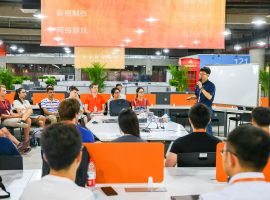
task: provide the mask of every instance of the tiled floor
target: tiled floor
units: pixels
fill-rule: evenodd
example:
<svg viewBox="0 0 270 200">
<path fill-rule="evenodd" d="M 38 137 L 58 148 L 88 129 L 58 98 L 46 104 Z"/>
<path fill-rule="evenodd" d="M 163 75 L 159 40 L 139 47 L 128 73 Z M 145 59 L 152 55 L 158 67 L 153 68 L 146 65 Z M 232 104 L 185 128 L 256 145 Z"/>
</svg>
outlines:
<svg viewBox="0 0 270 200">
<path fill-rule="evenodd" d="M 41 157 L 41 153 L 39 152 L 41 152 L 40 147 L 34 147 L 31 152 L 27 155 L 23 155 L 23 165 L 24 169 L 41 169 L 42 163 Z"/>
</svg>

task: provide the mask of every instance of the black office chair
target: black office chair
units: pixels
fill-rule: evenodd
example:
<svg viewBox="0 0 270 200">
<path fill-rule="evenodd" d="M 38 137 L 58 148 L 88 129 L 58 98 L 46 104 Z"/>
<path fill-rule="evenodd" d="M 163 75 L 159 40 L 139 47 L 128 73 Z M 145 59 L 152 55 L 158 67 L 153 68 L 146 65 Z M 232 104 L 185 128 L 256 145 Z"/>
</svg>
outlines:
<svg viewBox="0 0 270 200">
<path fill-rule="evenodd" d="M 181 153 L 177 155 L 177 166 L 180 167 L 215 167 L 216 165 L 216 152 L 195 152 L 191 153 Z"/>
<path fill-rule="evenodd" d="M 22 170 L 23 168 L 23 161 L 22 156 L 16 155 L 11 155 L 13 156 L 9 155 L 8 156 L 6 155 L 0 155 L 0 170 Z"/>
</svg>

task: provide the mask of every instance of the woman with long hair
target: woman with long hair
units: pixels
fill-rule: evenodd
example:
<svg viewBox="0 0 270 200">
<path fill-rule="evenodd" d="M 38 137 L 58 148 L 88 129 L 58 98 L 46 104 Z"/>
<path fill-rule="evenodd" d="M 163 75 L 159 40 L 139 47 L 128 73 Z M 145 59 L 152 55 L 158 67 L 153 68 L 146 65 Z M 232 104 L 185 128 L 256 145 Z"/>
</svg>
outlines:
<svg viewBox="0 0 270 200">
<path fill-rule="evenodd" d="M 136 112 L 136 113 L 149 112 L 149 104 L 148 100 L 144 97 L 144 88 L 142 87 L 138 87 L 136 90 L 136 95 L 135 99 L 131 102 L 132 106 L 132 110 Z"/>
<path fill-rule="evenodd" d="M 27 94 L 26 93 L 25 89 L 21 88 L 20 88 L 15 91 L 14 101 L 13 104 L 15 110 L 16 108 L 17 113 L 19 113 L 23 114 L 22 122 L 29 124 L 29 129 L 30 127 L 32 122 L 36 122 L 37 123 L 39 127 L 44 128 L 46 119 L 45 117 L 41 115 L 37 115 L 33 114 L 33 111 L 31 106 L 28 100 L 25 99 Z"/>
</svg>

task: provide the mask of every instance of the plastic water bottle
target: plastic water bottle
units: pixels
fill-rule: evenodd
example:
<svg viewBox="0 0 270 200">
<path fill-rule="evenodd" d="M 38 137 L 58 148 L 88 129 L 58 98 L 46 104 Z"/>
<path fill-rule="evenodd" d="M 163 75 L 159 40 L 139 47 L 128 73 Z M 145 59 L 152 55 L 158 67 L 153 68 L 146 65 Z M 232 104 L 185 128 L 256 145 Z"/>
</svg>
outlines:
<svg viewBox="0 0 270 200">
<path fill-rule="evenodd" d="M 87 173 L 88 175 L 87 186 L 90 187 L 94 187 L 95 185 L 96 175 L 96 171 L 94 162 L 92 158 L 90 158 L 90 160 Z"/>
</svg>

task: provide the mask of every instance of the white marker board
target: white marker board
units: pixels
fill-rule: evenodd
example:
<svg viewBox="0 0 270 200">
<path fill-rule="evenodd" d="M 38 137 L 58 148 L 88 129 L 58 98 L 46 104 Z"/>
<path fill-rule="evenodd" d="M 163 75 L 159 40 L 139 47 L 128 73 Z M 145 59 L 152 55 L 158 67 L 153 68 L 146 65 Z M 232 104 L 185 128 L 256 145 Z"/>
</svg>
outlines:
<svg viewBox="0 0 270 200">
<path fill-rule="evenodd" d="M 211 73 L 209 79 L 209 80 L 215 84 L 216 88 L 214 103 L 221 104 L 238 105 L 240 106 L 253 107 L 257 106 L 258 102 L 259 73 L 259 64 L 244 64 L 242 65 L 212 65 L 206 66 L 211 69 Z"/>
</svg>

